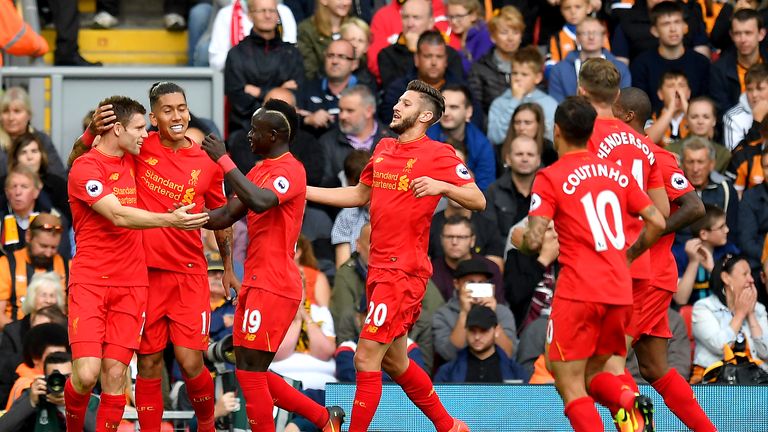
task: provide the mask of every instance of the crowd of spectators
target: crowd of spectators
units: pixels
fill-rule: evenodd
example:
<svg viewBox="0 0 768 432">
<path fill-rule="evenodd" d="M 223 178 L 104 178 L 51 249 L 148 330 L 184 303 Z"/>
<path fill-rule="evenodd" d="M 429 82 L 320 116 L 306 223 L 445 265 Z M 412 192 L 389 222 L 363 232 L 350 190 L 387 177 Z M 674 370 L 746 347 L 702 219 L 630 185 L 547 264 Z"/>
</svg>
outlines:
<svg viewBox="0 0 768 432">
<path fill-rule="evenodd" d="M 283 0 L 190 1 L 179 10 L 166 5 L 166 25 L 170 31 L 189 27 L 191 64 L 223 70 L 228 113 L 225 135 L 234 160 L 246 172 L 255 161 L 245 137 L 252 112 L 270 98 L 281 98 L 298 108 L 303 123 L 291 150 L 305 165 L 310 186 L 354 185 L 380 138 L 394 135 L 388 128 L 394 104 L 410 80 L 417 78 L 442 91 L 446 101 L 446 114 L 427 134 L 452 145 L 467 164 L 487 198 L 487 210 L 473 213 L 445 199 L 434 216 L 428 248 L 434 271 L 423 302 L 421 318 L 410 334 L 409 354 L 440 382 L 549 382 L 542 358 L 546 320 L 558 274 L 556 231 L 549 231 L 539 256 L 524 256 L 510 244 L 511 228 L 525 222 L 535 173 L 558 159 L 551 138 L 556 103 L 577 92 L 577 75 L 582 63 L 593 57 L 607 58 L 620 70 L 622 86 L 642 89 L 651 101 L 649 112 L 635 112 L 650 139 L 676 154 L 686 177 L 706 205 L 706 216 L 677 234 L 673 248 L 679 271 L 679 287 L 669 311 L 676 343 L 670 344 L 671 362 L 683 375 L 697 380 L 706 366 L 722 357 L 721 345 L 746 335 L 755 358 L 768 359 L 765 272 L 768 255 L 768 190 L 763 175 L 768 166 L 768 60 L 764 10 L 753 0 L 740 0 L 735 5 L 692 0 L 506 0 L 394 0 L 385 5 L 373 0 Z M 32 326 L 61 321 L 51 309 L 65 314 L 66 263 L 76 250 L 70 235 L 71 218 L 65 193 L 66 170 L 49 136 L 31 126 L 30 99 L 22 88 L 7 88 L 0 99 L 0 176 L 4 181 L 1 211 L 0 326 L 4 326 L 0 355 L 0 403 L 13 404 L 13 381 L 32 371 L 42 374 L 47 350 L 25 351 Z M 340 210 L 308 204 L 297 259 L 306 283 L 305 306 L 299 310 L 274 364 L 285 375 L 300 380 L 321 399 L 325 382 L 352 379 L 354 345 L 369 311 L 364 288 L 370 239 L 368 207 Z M 216 289 L 216 266 L 211 267 L 212 340 L 221 340 L 232 325 L 232 307 Z M 118 24 L 117 2 L 99 1 L 97 25 L 107 28 Z M 243 224 L 236 226 L 235 257 L 242 262 Z M 52 293 L 49 283 L 62 282 Z"/>
</svg>

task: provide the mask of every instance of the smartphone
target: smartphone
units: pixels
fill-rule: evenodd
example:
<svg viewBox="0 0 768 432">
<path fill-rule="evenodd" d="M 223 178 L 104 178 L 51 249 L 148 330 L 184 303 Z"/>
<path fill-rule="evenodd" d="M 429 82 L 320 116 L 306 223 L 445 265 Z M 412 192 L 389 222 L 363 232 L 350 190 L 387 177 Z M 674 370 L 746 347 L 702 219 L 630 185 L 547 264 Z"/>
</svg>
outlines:
<svg viewBox="0 0 768 432">
<path fill-rule="evenodd" d="M 476 298 L 493 297 L 494 293 L 494 288 L 493 284 L 489 283 L 467 283 L 465 287 L 470 293 L 471 297 Z"/>
</svg>

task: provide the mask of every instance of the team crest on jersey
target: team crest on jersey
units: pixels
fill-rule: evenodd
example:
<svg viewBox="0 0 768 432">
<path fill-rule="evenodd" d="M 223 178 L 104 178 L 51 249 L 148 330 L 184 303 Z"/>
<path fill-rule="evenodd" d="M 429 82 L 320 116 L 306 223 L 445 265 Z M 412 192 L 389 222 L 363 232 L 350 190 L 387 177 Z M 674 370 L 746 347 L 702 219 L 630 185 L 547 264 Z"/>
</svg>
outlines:
<svg viewBox="0 0 768 432">
<path fill-rule="evenodd" d="M 90 180 L 86 182 L 85 188 L 88 195 L 92 197 L 96 197 L 100 196 L 103 191 L 103 186 L 101 182 L 97 180 Z"/>
<path fill-rule="evenodd" d="M 199 176 L 201 172 L 201 169 L 191 170 L 190 177 L 191 177 L 187 184 L 189 184 L 193 186 L 195 186 L 198 184 Z"/>
<path fill-rule="evenodd" d="M 670 181 L 673 188 L 677 190 L 681 190 L 685 189 L 688 185 L 688 181 L 685 177 L 685 176 L 680 173 L 674 173 L 671 177 Z"/>
<path fill-rule="evenodd" d="M 531 199 L 530 204 L 529 211 L 534 211 L 540 207 L 542 201 L 539 195 L 535 193 L 531 194 Z"/>
<path fill-rule="evenodd" d="M 417 160 L 417 158 L 410 158 L 406 163 L 404 168 L 403 171 L 406 172 L 410 172 L 413 168 L 413 167 Z"/>
<path fill-rule="evenodd" d="M 455 170 L 458 177 L 462 179 L 467 180 L 471 179 L 471 175 L 468 169 L 464 164 L 461 163 L 456 166 Z"/>
<path fill-rule="evenodd" d="M 290 186 L 289 182 L 285 177 L 281 176 L 274 180 L 273 185 L 274 187 L 279 193 L 284 194 L 287 192 Z"/>
<path fill-rule="evenodd" d="M 109 180 L 113 181 L 117 181 L 119 178 L 119 173 L 112 173 L 109 178 Z"/>
<path fill-rule="evenodd" d="M 151 157 L 148 158 L 144 161 L 151 166 L 155 166 L 158 162 L 159 161 L 155 158 Z"/>
<path fill-rule="evenodd" d="M 375 163 L 381 163 L 379 162 L 383 161 L 384 158 L 382 157 L 377 157 L 374 162 Z"/>
</svg>

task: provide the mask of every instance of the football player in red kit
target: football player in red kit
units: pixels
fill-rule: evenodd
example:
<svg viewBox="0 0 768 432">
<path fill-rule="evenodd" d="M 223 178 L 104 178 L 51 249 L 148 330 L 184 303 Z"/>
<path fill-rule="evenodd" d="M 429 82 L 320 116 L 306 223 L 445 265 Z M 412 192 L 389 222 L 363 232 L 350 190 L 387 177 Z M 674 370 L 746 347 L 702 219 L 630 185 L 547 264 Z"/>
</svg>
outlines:
<svg viewBox="0 0 768 432">
<path fill-rule="evenodd" d="M 432 422 L 438 432 L 469 430 L 464 423 L 450 416 L 440 401 L 427 374 L 407 357 L 407 334 L 419 317 L 421 304 L 432 269 L 427 253 L 428 235 L 433 213 L 441 196 L 447 196 L 469 210 L 482 210 L 485 206 L 484 196 L 475 184 L 469 171 L 449 145 L 431 140 L 425 134 L 427 128 L 439 120 L 444 110 L 444 100 L 440 92 L 421 81 L 413 80 L 396 103 L 390 128 L 400 137 L 382 139 L 377 146 L 357 186 L 331 189 L 308 187 L 307 200 L 339 207 L 358 207 L 370 202 L 372 232 L 366 295 L 369 303 L 355 358 L 357 388 L 354 400 L 350 432 L 367 431 L 379 403 L 382 390 L 382 369 L 387 372 L 415 404 Z"/>
<path fill-rule="evenodd" d="M 140 232 L 126 228 L 174 227 L 195 230 L 208 220 L 207 213 L 186 214 L 194 205 L 186 205 L 170 214 L 166 208 L 154 213 L 136 208 L 138 204 L 133 159 L 126 155 L 138 155 L 147 133 L 144 107 L 127 97 L 116 96 L 104 100 L 101 105 L 113 105 L 114 125 L 100 137 L 99 148 L 77 158 L 71 167 L 68 186 L 77 250 L 72 266 L 69 289 L 69 336 L 74 359 L 72 376 L 65 384 L 66 418 L 67 430 L 81 431 L 91 391 L 100 376 L 102 390 L 100 407 L 97 416 L 97 431 L 115 431 L 121 420 L 126 400 L 124 394 L 125 372 L 134 352 L 138 348 L 145 319 L 148 280 L 145 256 Z"/>
<path fill-rule="evenodd" d="M 634 179 L 617 164 L 600 158 L 586 149 L 597 113 L 584 97 L 569 97 L 559 105 L 555 115 L 555 147 L 561 157 L 556 163 L 538 172 L 533 185 L 528 223 L 520 250 L 539 251 L 548 226 L 553 222 L 558 234 L 561 270 L 559 275 L 547 331 L 547 354 L 555 380 L 555 384 L 565 404 L 565 414 L 576 432 L 603 430 L 602 421 L 594 405 L 595 400 L 606 406 L 616 405 L 630 412 L 636 401 L 636 392 L 624 387 L 616 375 L 603 371 L 606 361 L 613 355 L 626 355 L 625 331 L 632 314 L 632 284 L 627 262 L 631 262 L 656 241 L 664 228 L 664 218 Z M 635 242 L 627 249 L 629 237 L 625 231 L 625 219 L 642 215 L 645 224 Z M 595 381 L 602 381 L 600 394 L 594 400 L 589 395 Z"/>
<path fill-rule="evenodd" d="M 674 368 L 670 368 L 667 362 L 667 341 L 672 335 L 669 326 L 667 309 L 677 288 L 677 269 L 671 249 L 676 231 L 690 224 L 704 215 L 704 205 L 678 165 L 675 155 L 656 146 L 653 150 L 660 167 L 670 206 L 670 213 L 664 235 L 650 250 L 653 272 L 650 283 L 644 292 L 634 292 L 634 310 L 630 334 L 643 378 L 663 397 L 666 405 L 687 427 L 696 432 L 708 432 L 717 430 L 698 404 L 688 383 Z M 652 112 L 651 103 L 644 91 L 631 87 L 622 89 L 619 98 L 613 107 L 614 114 L 640 134 L 644 133 L 644 127 Z"/>
<path fill-rule="evenodd" d="M 273 405 L 303 416 L 324 432 L 339 432 L 345 413 L 338 407 L 325 408 L 311 400 L 268 369 L 302 301 L 302 283 L 299 270 L 294 261 L 295 249 L 303 218 L 306 189 L 306 174 L 303 166 L 289 151 L 289 145 L 295 137 L 298 126 L 298 117 L 294 109 L 284 101 L 271 99 L 252 115 L 249 136 L 252 152 L 263 157 L 246 176 L 240 172 L 226 153 L 224 144 L 211 135 L 204 140 L 203 148 L 223 169 L 226 177 L 236 193 L 223 207 L 210 212 L 211 220 L 206 228 L 219 229 L 230 226 L 246 215 L 249 239 L 246 255 L 244 279 L 237 303 L 233 333 L 236 359 L 236 375 L 245 397 L 247 414 L 251 429 L 255 431 L 274 431 Z"/>
</svg>

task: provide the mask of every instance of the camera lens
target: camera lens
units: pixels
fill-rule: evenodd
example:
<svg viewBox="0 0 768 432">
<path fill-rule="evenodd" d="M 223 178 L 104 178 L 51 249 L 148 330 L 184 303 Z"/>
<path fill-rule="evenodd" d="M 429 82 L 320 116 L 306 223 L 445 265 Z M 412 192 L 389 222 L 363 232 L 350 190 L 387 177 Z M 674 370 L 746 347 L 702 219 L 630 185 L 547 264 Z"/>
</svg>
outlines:
<svg viewBox="0 0 768 432">
<path fill-rule="evenodd" d="M 64 390 L 66 379 L 66 377 L 57 370 L 54 370 L 50 375 L 46 377 L 46 381 L 47 391 L 48 394 L 62 394 Z"/>
</svg>

